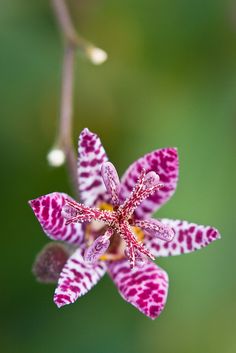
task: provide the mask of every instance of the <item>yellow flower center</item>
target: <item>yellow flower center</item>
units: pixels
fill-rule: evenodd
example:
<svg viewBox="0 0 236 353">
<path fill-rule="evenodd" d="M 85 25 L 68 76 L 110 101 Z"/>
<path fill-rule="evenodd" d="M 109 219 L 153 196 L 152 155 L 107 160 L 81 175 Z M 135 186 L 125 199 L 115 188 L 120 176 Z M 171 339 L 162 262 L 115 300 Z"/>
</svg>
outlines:
<svg viewBox="0 0 236 353">
<path fill-rule="evenodd" d="M 115 234 L 111 237 L 111 242 L 107 252 L 100 257 L 100 260 L 105 261 L 116 261 L 121 259 L 125 257 L 124 252 L 126 245 L 123 239 L 121 239 L 119 235 Z M 96 238 L 104 233 L 104 223 L 97 221 L 93 221 L 87 225 L 85 231 L 85 238 L 89 247 Z M 143 241 L 144 237 L 144 232 L 138 227 L 131 227 L 138 241 Z M 111 204 L 103 202 L 98 205 L 100 210 L 109 211 L 113 211 L 113 207 Z"/>
</svg>

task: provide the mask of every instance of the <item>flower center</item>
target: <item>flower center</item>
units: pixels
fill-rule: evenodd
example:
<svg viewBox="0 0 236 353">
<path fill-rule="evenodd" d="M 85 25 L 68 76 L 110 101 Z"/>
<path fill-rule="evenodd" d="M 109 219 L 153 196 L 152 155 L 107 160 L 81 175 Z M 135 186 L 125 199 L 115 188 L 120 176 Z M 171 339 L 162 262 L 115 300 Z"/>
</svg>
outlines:
<svg viewBox="0 0 236 353">
<path fill-rule="evenodd" d="M 109 246 L 105 253 L 100 256 L 98 260 L 107 261 L 116 261 L 121 259 L 125 257 L 125 241 L 115 232 L 111 237 Z M 105 233 L 107 228 L 103 222 L 97 221 L 93 221 L 86 225 L 85 232 L 85 237 L 88 249 L 93 243 L 100 235 Z M 138 227 L 131 227 L 135 235 L 137 240 L 141 242 L 144 238 L 144 232 Z M 113 206 L 108 203 L 104 202 L 99 204 L 98 208 L 103 211 L 113 211 Z"/>
<path fill-rule="evenodd" d="M 107 189 L 112 204 L 101 204 L 99 208 L 94 208 L 86 206 L 70 200 L 66 200 L 66 204 L 61 212 L 67 220 L 66 224 L 77 222 L 84 223 L 82 222 L 90 223 L 90 235 L 94 241 L 85 251 L 85 260 L 91 262 L 95 262 L 101 258 L 104 254 L 108 258 L 112 252 L 113 243 L 119 243 L 115 247 L 116 252 L 120 247 L 129 260 L 131 268 L 133 268 L 137 259 L 142 260 L 147 257 L 154 259 L 153 255 L 145 247 L 138 237 L 137 228 L 141 228 L 146 231 L 157 232 L 159 238 L 165 240 L 172 240 L 174 235 L 171 229 L 154 220 L 150 221 L 136 219 L 134 212 L 141 202 L 160 189 L 164 185 L 159 182 L 159 176 L 153 171 L 147 173 L 143 168 L 136 183 L 131 193 L 125 201 L 121 204 L 119 195 L 120 187 L 118 176 L 114 166 L 108 162 L 103 164 L 101 171 L 104 183 Z M 100 234 L 98 234 L 100 225 L 101 224 Z M 118 241 L 115 239 L 118 237 Z"/>
</svg>

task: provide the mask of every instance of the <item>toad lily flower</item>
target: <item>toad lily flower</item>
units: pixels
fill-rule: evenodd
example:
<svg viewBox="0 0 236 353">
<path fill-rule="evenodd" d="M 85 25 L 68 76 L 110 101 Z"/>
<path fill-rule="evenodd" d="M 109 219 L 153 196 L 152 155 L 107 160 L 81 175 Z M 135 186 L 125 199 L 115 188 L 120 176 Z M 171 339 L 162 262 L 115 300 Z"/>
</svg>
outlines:
<svg viewBox="0 0 236 353">
<path fill-rule="evenodd" d="M 89 291 L 107 271 L 115 283 L 122 297 L 152 319 L 158 317 L 165 306 L 168 290 L 168 274 L 151 261 L 160 256 L 166 256 L 177 255 L 194 251 L 204 247 L 220 237 L 219 232 L 210 226 L 203 226 L 178 220 L 162 219 L 158 220 L 151 218 L 152 213 L 159 209 L 173 194 L 176 188 L 178 176 L 178 158 L 176 149 L 170 148 L 157 150 L 146 155 L 135 162 L 130 166 L 120 181 L 115 168 L 108 160 L 107 156 L 98 136 L 92 133 L 88 129 L 84 129 L 80 135 L 78 168 L 79 190 L 82 203 L 78 203 L 64 193 L 55 192 L 38 198 L 29 202 L 45 233 L 51 238 L 57 241 L 61 241 L 74 245 L 74 251 L 67 261 L 60 275 L 55 293 L 54 300 L 58 307 L 75 302 L 76 299 Z"/>
</svg>

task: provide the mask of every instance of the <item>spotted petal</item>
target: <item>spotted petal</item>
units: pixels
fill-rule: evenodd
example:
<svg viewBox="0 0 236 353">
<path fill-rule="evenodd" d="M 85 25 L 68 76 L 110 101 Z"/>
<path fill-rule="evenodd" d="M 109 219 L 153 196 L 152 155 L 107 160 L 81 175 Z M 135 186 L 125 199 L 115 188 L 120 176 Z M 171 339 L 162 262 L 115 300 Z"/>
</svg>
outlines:
<svg viewBox="0 0 236 353">
<path fill-rule="evenodd" d="M 103 201 L 104 197 L 107 193 L 101 174 L 101 170 L 102 164 L 108 160 L 107 156 L 99 138 L 97 135 L 91 132 L 86 128 L 81 133 L 79 140 L 78 152 L 79 152 L 78 168 L 79 188 L 81 200 L 88 206 L 95 206 L 97 202 L 101 200 Z"/>
<path fill-rule="evenodd" d="M 29 201 L 29 203 L 33 210 L 45 233 L 52 239 L 74 244 L 80 244 L 83 239 L 84 235 L 82 225 L 78 223 L 74 224 L 66 225 L 66 220 L 61 214 L 63 206 L 65 205 L 65 200 L 67 199 L 72 200 L 67 194 L 56 192 L 49 194 L 45 195 L 33 200 Z"/>
<path fill-rule="evenodd" d="M 58 286 L 55 292 L 54 301 L 58 307 L 75 302 L 77 298 L 87 293 L 99 280 L 106 272 L 106 266 L 104 262 L 97 263 L 92 265 L 85 262 L 82 255 L 81 249 L 77 249 L 73 255 L 69 259 L 61 272 L 60 277 L 58 282 Z"/>
<path fill-rule="evenodd" d="M 108 271 L 111 277 L 117 286 L 121 295 L 125 300 L 133 305 L 144 314 L 152 319 L 154 319 L 158 317 L 164 308 L 166 302 L 168 290 L 168 277 L 167 273 L 152 262 L 147 262 L 141 267 L 136 267 L 130 271 L 130 266 L 127 260 L 122 260 L 118 262 L 111 262 L 108 267 Z"/>
<path fill-rule="evenodd" d="M 178 177 L 178 159 L 177 150 L 173 148 L 167 148 L 158 150 L 152 152 L 139 159 L 130 166 L 124 175 L 121 180 L 121 189 L 120 196 L 122 200 L 126 199 L 132 190 L 143 168 L 147 171 L 145 172 L 153 171 L 160 176 L 160 182 L 164 184 L 164 187 L 163 187 L 145 200 L 142 203 L 135 212 L 138 218 L 145 218 L 149 216 L 154 212 L 160 208 L 164 203 L 168 201 L 175 191 L 177 183 Z"/>
<path fill-rule="evenodd" d="M 208 245 L 215 240 L 219 239 L 220 235 L 217 229 L 209 226 L 198 225 L 193 223 L 189 223 L 186 221 L 173 220 L 167 219 L 160 219 L 161 223 L 173 229 L 175 233 L 174 239 L 170 242 L 164 242 L 160 240 L 154 236 L 150 233 L 146 234 L 144 242 L 145 246 L 150 250 L 155 257 L 162 256 L 168 256 L 179 255 L 185 253 L 189 253 L 202 248 Z"/>
</svg>

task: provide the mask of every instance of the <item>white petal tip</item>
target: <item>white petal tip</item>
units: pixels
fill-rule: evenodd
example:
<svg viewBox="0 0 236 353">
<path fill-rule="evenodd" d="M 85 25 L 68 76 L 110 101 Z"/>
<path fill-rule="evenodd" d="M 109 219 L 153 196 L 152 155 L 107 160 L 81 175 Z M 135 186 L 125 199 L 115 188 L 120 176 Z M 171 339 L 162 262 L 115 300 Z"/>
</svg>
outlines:
<svg viewBox="0 0 236 353">
<path fill-rule="evenodd" d="M 65 153 L 60 149 L 53 149 L 48 153 L 47 158 L 47 160 L 50 166 L 54 167 L 58 167 L 62 166 L 65 162 Z"/>
<path fill-rule="evenodd" d="M 214 228 L 214 229 L 216 233 L 215 240 L 218 240 L 222 238 L 221 235 L 218 230 Z"/>
<path fill-rule="evenodd" d="M 99 48 L 95 47 L 92 47 L 87 50 L 87 54 L 91 62 L 95 65 L 99 65 L 103 63 L 107 60 L 108 56 L 106 52 L 103 50 Z"/>
<path fill-rule="evenodd" d="M 73 303 L 72 301 L 68 301 L 68 299 L 65 300 L 61 298 L 61 295 L 58 295 L 58 298 L 56 295 L 54 298 L 54 302 L 56 306 L 60 309 L 60 308 L 69 304 Z"/>
<path fill-rule="evenodd" d="M 55 302 L 56 305 L 58 309 L 59 309 L 67 304 L 68 303 L 60 304 L 62 303 L 57 303 Z"/>
<path fill-rule="evenodd" d="M 82 133 L 87 134 L 91 133 L 89 129 L 88 128 L 84 128 L 82 131 Z"/>
</svg>

